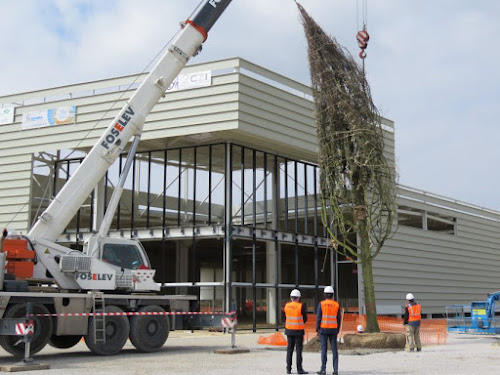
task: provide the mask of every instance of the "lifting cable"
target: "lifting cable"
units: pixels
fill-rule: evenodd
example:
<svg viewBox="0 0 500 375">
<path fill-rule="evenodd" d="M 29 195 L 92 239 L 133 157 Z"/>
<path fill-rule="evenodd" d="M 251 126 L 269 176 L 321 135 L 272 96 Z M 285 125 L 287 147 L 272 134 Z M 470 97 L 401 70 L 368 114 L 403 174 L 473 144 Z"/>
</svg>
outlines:
<svg viewBox="0 0 500 375">
<path fill-rule="evenodd" d="M 357 0 L 357 29 L 359 30 L 356 35 L 358 46 L 361 50 L 358 56 L 362 59 L 363 69 L 364 73 L 366 53 L 365 50 L 367 48 L 369 39 L 370 37 L 367 31 L 367 0 Z M 361 21 L 361 27 L 360 24 L 360 19 Z"/>
</svg>

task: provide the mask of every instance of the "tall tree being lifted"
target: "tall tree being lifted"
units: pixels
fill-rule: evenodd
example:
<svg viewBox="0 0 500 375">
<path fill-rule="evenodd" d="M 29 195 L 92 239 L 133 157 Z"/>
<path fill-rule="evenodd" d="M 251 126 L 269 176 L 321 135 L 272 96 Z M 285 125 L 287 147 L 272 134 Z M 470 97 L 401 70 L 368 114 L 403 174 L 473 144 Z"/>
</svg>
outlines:
<svg viewBox="0 0 500 375">
<path fill-rule="evenodd" d="M 308 44 L 308 51 L 315 108 L 315 119 L 319 141 L 320 187 L 321 191 L 322 219 L 330 235 L 332 245 L 336 251 L 348 257 L 362 267 L 364 297 L 367 319 L 366 332 L 379 332 L 372 267 L 372 262 L 391 233 L 395 203 L 395 178 L 394 169 L 388 163 L 383 152 L 384 148 L 383 130 L 379 113 L 372 101 L 369 87 L 364 72 L 353 59 L 351 55 L 340 46 L 335 38 L 327 35 L 308 14 L 298 2 Z"/>
</svg>

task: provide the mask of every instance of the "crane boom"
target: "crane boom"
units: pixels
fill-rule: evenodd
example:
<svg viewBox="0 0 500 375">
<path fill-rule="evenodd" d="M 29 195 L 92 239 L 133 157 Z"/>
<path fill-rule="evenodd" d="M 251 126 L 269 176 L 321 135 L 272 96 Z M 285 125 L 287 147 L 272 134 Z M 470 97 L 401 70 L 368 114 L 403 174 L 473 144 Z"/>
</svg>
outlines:
<svg viewBox="0 0 500 375">
<path fill-rule="evenodd" d="M 123 150 L 131 138 L 142 131 L 146 117 L 191 57 L 198 51 L 205 40 L 210 29 L 232 0 L 203 0 L 195 11 L 183 25 L 181 30 L 168 49 L 140 86 L 114 119 L 101 137 L 88 154 L 82 163 L 42 214 L 27 235 L 32 238 L 42 238 L 53 242 L 61 234 L 80 207 Z"/>
<path fill-rule="evenodd" d="M 92 235 L 84 244 L 83 251 L 70 249 L 55 242 L 82 204 L 123 150 L 131 138 L 135 137 L 127 162 L 129 168 L 147 115 L 188 61 L 201 47 L 210 29 L 232 0 L 202 0 L 193 14 L 189 17 L 168 49 L 102 135 L 79 167 L 39 218 L 27 236 L 15 235 L 8 236 L 7 229 L 0 234 L 0 346 L 16 356 L 41 350 L 48 342 L 59 348 L 67 348 L 77 343 L 83 335 L 90 350 L 97 355 L 110 355 L 119 353 L 128 338 L 139 351 L 149 352 L 161 349 L 168 336 L 169 321 L 167 314 L 171 307 L 171 301 L 195 301 L 196 296 L 178 296 L 156 295 L 160 288 L 145 249 L 137 239 L 106 236 L 127 172 L 122 171 L 118 188 L 114 191 L 99 233 Z M 17 318 L 28 314 L 25 303 L 31 303 L 36 314 L 31 345 L 24 347 L 14 335 L 14 329 L 6 329 L 18 322 Z M 103 312 L 106 305 L 106 315 L 119 313 L 119 321 L 104 319 Z M 129 313 L 144 315 L 136 320 L 121 316 Z M 119 334 L 107 335 L 110 327 Z M 66 318 L 77 316 L 70 323 Z M 6 273 L 10 274 L 8 279 L 3 280 Z M 102 316 L 97 325 L 96 316 Z M 90 312 L 96 313 L 89 319 Z"/>
</svg>

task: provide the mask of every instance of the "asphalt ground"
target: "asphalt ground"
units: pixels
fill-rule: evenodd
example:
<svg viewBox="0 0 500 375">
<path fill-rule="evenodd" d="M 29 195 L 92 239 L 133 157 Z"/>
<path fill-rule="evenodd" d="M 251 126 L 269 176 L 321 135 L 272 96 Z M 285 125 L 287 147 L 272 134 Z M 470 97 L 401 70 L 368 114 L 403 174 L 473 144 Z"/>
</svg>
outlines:
<svg viewBox="0 0 500 375">
<path fill-rule="evenodd" d="M 241 332 L 236 335 L 236 347 L 249 349 L 249 353 L 233 354 L 215 354 L 214 350 L 231 348 L 231 335 L 204 331 L 188 332 L 175 330 L 170 336 L 162 350 L 154 353 L 138 353 L 129 341 L 119 355 L 104 357 L 92 355 L 83 342 L 70 349 L 61 350 L 47 346 L 33 357 L 36 362 L 49 365 L 50 369 L 24 372 L 28 374 L 62 375 L 103 374 L 114 375 L 177 374 L 230 375 L 271 374 L 285 374 L 285 348 L 264 346 L 257 343 L 259 335 L 267 336 L 274 332 L 250 333 Z M 447 345 L 424 346 L 422 352 L 380 352 L 361 355 L 354 355 L 341 351 L 339 361 L 339 373 L 347 375 L 376 374 L 404 374 L 475 375 L 500 374 L 500 336 L 478 336 L 453 334 L 449 336 Z M 304 352 L 304 369 L 310 373 L 316 373 L 320 366 L 320 353 Z M 0 366 L 16 364 L 16 360 L 0 348 Z M 331 354 L 328 356 L 327 370 L 331 375 Z M 296 373 L 295 365 L 291 372 Z"/>
</svg>

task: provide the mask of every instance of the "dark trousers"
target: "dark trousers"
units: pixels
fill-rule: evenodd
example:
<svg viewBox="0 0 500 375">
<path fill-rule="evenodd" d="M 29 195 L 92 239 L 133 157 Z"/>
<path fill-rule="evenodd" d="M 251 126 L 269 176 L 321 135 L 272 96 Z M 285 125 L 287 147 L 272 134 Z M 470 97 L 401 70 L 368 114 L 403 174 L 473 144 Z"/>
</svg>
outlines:
<svg viewBox="0 0 500 375">
<path fill-rule="evenodd" d="M 337 338 L 337 333 L 333 334 L 320 334 L 321 346 L 321 371 L 326 371 L 327 356 L 328 342 L 329 341 L 331 345 L 333 357 L 333 367 L 334 373 L 338 372 L 338 361 Z"/>
<path fill-rule="evenodd" d="M 302 361 L 303 339 L 303 335 L 287 335 L 288 344 L 287 349 L 286 364 L 287 370 L 291 370 L 292 366 L 292 357 L 295 346 L 296 348 L 296 356 L 297 370 L 302 369 Z"/>
</svg>

